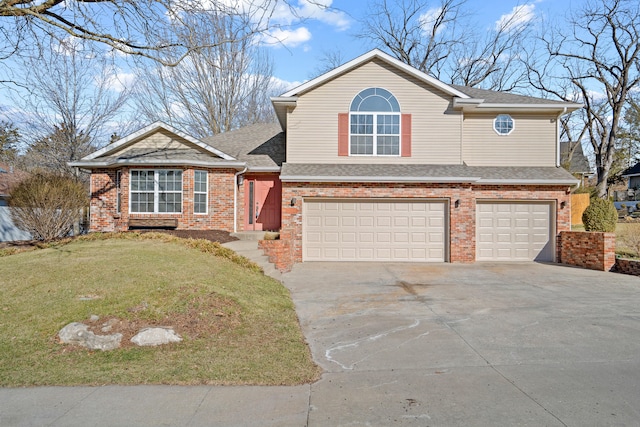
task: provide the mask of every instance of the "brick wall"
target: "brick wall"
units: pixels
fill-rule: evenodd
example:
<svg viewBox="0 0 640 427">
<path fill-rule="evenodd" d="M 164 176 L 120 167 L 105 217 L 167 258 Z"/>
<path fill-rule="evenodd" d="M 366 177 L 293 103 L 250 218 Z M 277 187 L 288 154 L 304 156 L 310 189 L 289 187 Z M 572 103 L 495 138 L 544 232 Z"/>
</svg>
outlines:
<svg viewBox="0 0 640 427">
<path fill-rule="evenodd" d="M 208 230 L 213 229 L 229 231 L 233 231 L 234 213 L 233 209 L 234 181 L 235 169 L 208 169 L 209 189 L 207 214 L 195 214 L 193 206 L 194 169 L 188 168 L 170 168 L 183 170 L 182 213 L 152 214 L 129 214 L 129 174 L 130 168 L 121 168 L 121 212 L 117 213 L 117 205 L 116 170 L 94 170 L 91 177 L 90 231 L 123 231 L 128 229 L 128 219 L 133 218 L 178 218 L 178 229 L 197 229 Z"/>
<path fill-rule="evenodd" d="M 475 231 L 476 201 L 481 200 L 493 201 L 511 200 L 555 201 L 557 207 L 555 229 L 557 233 L 570 230 L 570 197 L 566 192 L 566 186 L 506 186 L 459 184 L 398 184 L 376 183 L 293 183 L 283 182 L 282 226 L 279 239 L 291 242 L 291 252 L 292 262 L 302 262 L 302 207 L 304 198 L 342 198 L 346 199 L 369 198 L 438 199 L 448 201 L 450 206 L 448 222 L 450 227 L 449 256 L 450 262 L 475 262 Z M 295 205 L 291 206 L 290 202 L 293 198 L 297 199 Z M 460 200 L 459 207 L 455 207 L 455 200 Z M 560 208 L 562 202 L 567 202 L 564 209 Z"/>
<path fill-rule="evenodd" d="M 617 258 L 615 261 L 615 265 L 612 271 L 619 273 L 625 274 L 629 275 L 640 276 L 640 260 L 633 260 L 629 259 Z"/>
<path fill-rule="evenodd" d="M 586 232 L 570 231 L 562 231 L 558 239 L 558 246 L 560 249 L 559 262 L 566 264 L 595 270 L 610 271 L 616 262 L 615 255 L 615 233 Z"/>
<path fill-rule="evenodd" d="M 263 250 L 264 254 L 269 258 L 269 262 L 273 263 L 278 270 L 285 272 L 290 271 L 294 263 L 291 251 L 291 242 L 283 240 L 260 240 L 258 243 L 258 247 Z"/>
</svg>

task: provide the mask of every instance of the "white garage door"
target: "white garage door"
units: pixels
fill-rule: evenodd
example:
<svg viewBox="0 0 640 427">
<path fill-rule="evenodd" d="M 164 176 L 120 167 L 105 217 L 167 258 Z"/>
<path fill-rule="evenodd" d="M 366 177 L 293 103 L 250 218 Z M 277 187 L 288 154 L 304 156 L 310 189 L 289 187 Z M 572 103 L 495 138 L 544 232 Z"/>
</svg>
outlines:
<svg viewBox="0 0 640 427">
<path fill-rule="evenodd" d="M 441 201 L 357 201 L 328 201 L 305 201 L 303 217 L 303 261 L 392 261 L 415 262 L 443 262 L 445 258 L 445 202 Z"/>
<path fill-rule="evenodd" d="M 514 202 L 477 202 L 476 229 L 476 260 L 481 261 L 554 261 L 555 245 L 551 236 L 553 236 L 553 224 L 552 203 Z"/>
</svg>

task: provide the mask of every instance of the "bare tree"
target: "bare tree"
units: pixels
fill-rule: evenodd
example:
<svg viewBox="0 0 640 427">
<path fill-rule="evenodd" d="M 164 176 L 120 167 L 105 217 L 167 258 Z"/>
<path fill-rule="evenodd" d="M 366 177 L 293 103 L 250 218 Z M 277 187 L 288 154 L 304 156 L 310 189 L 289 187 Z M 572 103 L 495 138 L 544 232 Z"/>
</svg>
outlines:
<svg viewBox="0 0 640 427">
<path fill-rule="evenodd" d="M 227 131 L 246 124 L 275 120 L 270 104 L 273 63 L 265 48 L 259 46 L 256 39 L 239 36 L 243 31 L 242 22 L 218 13 L 206 12 L 189 17 L 188 28 L 181 36 L 192 40 L 184 43 L 207 45 L 218 39 L 235 40 L 226 44 L 194 50 L 176 67 L 169 68 L 159 65 L 149 68 L 139 68 L 136 86 L 136 102 L 143 117 L 150 121 L 163 120 L 196 136 L 203 137 Z"/>
<path fill-rule="evenodd" d="M 66 162 L 79 159 L 107 141 L 104 135 L 110 133 L 109 122 L 116 117 L 122 109 L 128 97 L 128 90 L 114 90 L 113 70 L 108 60 L 103 57 L 96 57 L 84 50 L 81 45 L 68 42 L 50 48 L 48 54 L 35 58 L 21 58 L 22 66 L 26 73 L 23 83 L 30 88 L 29 93 L 22 93 L 13 100 L 21 109 L 29 112 L 22 127 L 28 142 L 26 161 L 33 167 L 53 169 L 57 172 L 72 173 L 71 169 L 66 166 Z"/>
<path fill-rule="evenodd" d="M 593 149 L 597 176 L 597 195 L 603 198 L 607 195 L 607 184 L 616 149 L 616 140 L 630 91 L 640 84 L 640 6 L 636 0 L 599 0 L 587 2 L 583 8 L 572 15 L 568 24 L 545 33 L 539 38 L 545 53 L 536 61 L 529 61 L 529 80 L 535 87 L 551 95 L 569 101 L 567 94 L 574 98 L 578 96 L 585 106 L 584 121 L 589 141 Z M 565 91 L 569 82 L 573 91 Z"/>
<path fill-rule="evenodd" d="M 525 79 L 525 70 L 518 61 L 513 60 L 518 54 L 521 45 L 529 33 L 531 22 L 525 14 L 526 10 L 523 6 L 515 8 L 513 13 L 507 15 L 497 22 L 495 27 L 488 32 L 477 27 L 471 21 L 471 13 L 465 9 L 467 0 L 442 0 L 434 6 L 423 0 L 380 0 L 372 5 L 371 10 L 362 23 L 363 29 L 358 37 L 367 40 L 388 51 L 399 60 L 449 83 L 499 90 L 509 90 L 518 87 Z"/>
<path fill-rule="evenodd" d="M 180 38 L 179 30 L 185 27 L 189 15 L 207 10 L 233 17 L 243 22 L 242 38 L 266 31 L 272 24 L 271 19 L 277 7 L 288 7 L 287 0 L 251 0 L 232 2 L 222 0 L 202 1 L 150 0 L 133 1 L 123 0 L 89 0 L 67 1 L 60 0 L 34 1 L 0 0 L 0 58 L 9 56 L 27 47 L 35 40 L 46 38 L 62 40 L 70 37 L 96 43 L 127 54 L 152 59 L 166 65 L 175 65 L 191 52 L 200 48 L 217 46 L 231 41 L 223 38 L 208 41 L 206 45 L 191 43 L 197 40 Z"/>
<path fill-rule="evenodd" d="M 2 120 L 0 123 L 0 161 L 7 161 L 12 162 L 16 159 L 18 152 L 18 146 L 21 136 L 17 127 L 13 123 Z"/>
<path fill-rule="evenodd" d="M 311 79 L 326 73 L 344 64 L 346 60 L 342 52 L 339 48 L 331 50 L 324 50 L 318 58 L 319 64 L 310 74 L 309 77 Z"/>
</svg>

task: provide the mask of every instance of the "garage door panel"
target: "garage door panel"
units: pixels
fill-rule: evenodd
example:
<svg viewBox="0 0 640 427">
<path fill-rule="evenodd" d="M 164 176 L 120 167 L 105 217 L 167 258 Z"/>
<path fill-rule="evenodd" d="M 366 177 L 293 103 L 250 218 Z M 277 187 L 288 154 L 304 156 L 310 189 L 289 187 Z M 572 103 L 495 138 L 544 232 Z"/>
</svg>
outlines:
<svg viewBox="0 0 640 427">
<path fill-rule="evenodd" d="M 408 202 L 361 201 L 361 202 L 305 201 L 303 220 L 303 260 L 386 261 L 445 261 L 445 220 L 446 204 L 441 201 L 428 202 L 424 201 Z M 325 217 L 331 217 L 330 226 L 321 225 L 328 223 Z M 325 205 L 331 209 L 325 210 Z"/>
<path fill-rule="evenodd" d="M 374 227 L 375 221 L 374 217 L 368 216 L 362 216 L 358 218 L 358 223 L 360 227 L 366 227 L 370 228 Z"/>
<path fill-rule="evenodd" d="M 548 202 L 517 202 L 478 202 L 476 212 L 476 259 L 482 261 L 496 260 L 501 261 L 523 261 L 527 260 L 554 261 L 554 250 L 552 226 L 553 216 L 552 212 L 553 204 Z"/>
</svg>

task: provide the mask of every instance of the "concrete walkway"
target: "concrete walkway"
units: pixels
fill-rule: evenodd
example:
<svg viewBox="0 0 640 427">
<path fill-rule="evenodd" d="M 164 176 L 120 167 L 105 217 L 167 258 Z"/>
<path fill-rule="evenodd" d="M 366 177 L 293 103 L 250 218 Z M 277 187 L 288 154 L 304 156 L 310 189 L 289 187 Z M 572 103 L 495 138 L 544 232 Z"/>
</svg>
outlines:
<svg viewBox="0 0 640 427">
<path fill-rule="evenodd" d="M 550 426 L 637 425 L 640 418 L 640 278 L 544 264 L 381 264 L 304 263 L 282 276 L 294 299 L 301 324 L 315 359 L 325 371 L 318 383 L 294 387 L 186 387 L 166 386 L 0 389 L 0 426 L 198 426 L 202 425 L 241 426 L 473 425 L 478 426 L 513 425 Z"/>
</svg>

